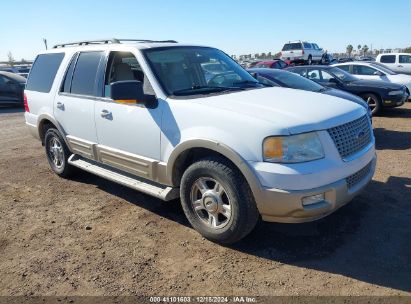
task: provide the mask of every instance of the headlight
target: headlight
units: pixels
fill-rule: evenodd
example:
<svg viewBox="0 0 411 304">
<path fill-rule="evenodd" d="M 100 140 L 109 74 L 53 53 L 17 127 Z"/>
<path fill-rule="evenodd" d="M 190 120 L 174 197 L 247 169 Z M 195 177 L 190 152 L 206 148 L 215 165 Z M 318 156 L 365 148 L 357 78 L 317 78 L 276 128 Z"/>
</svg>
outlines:
<svg viewBox="0 0 411 304">
<path fill-rule="evenodd" d="M 324 152 L 318 135 L 314 132 L 296 135 L 268 137 L 263 141 L 263 160 L 269 162 L 293 163 L 305 162 L 323 158 L 324 156 Z"/>
<path fill-rule="evenodd" d="M 398 95 L 403 94 L 403 90 L 394 90 L 396 91 L 391 91 L 387 94 L 390 95 Z"/>
</svg>

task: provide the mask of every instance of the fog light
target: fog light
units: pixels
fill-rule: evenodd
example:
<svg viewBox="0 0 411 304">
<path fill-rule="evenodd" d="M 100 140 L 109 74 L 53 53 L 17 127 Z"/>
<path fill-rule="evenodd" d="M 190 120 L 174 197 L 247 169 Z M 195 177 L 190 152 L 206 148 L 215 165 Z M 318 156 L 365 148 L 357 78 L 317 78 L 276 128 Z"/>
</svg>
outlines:
<svg viewBox="0 0 411 304">
<path fill-rule="evenodd" d="M 311 196 L 304 197 L 301 199 L 303 206 L 305 206 L 315 204 L 319 202 L 324 201 L 325 197 L 324 193 L 320 193 L 322 194 L 311 195 Z"/>
</svg>

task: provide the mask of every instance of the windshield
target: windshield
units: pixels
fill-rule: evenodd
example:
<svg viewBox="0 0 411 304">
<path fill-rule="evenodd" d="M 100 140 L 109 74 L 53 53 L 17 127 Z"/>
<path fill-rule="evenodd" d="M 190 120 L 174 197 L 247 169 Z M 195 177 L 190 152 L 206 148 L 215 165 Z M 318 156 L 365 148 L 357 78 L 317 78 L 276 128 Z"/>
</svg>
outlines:
<svg viewBox="0 0 411 304">
<path fill-rule="evenodd" d="M 359 80 L 347 72 L 341 69 L 334 67 L 326 71 L 332 72 L 331 73 L 340 80 L 343 81 L 354 81 Z"/>
<path fill-rule="evenodd" d="M 382 64 L 378 63 L 372 63 L 371 66 L 373 66 L 381 71 L 386 74 L 390 75 L 394 75 L 398 74 L 396 73 Z"/>
<path fill-rule="evenodd" d="M 156 48 L 144 50 L 143 52 L 158 80 L 168 95 L 179 96 L 184 96 L 242 90 L 248 88 L 259 88 L 264 87 L 238 64 L 227 55 L 221 51 L 213 48 L 201 47 L 168 47 L 166 48 Z"/>
<path fill-rule="evenodd" d="M 308 90 L 306 91 L 318 92 L 323 91 L 324 87 L 302 76 L 289 72 L 285 71 L 281 71 L 274 74 L 269 75 L 282 86 L 295 89 Z"/>
</svg>

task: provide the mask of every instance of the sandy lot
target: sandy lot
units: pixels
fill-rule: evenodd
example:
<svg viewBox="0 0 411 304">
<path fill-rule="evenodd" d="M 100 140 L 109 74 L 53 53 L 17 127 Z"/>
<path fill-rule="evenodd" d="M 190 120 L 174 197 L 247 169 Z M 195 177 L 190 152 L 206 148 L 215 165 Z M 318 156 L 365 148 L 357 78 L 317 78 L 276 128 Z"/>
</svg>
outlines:
<svg viewBox="0 0 411 304">
<path fill-rule="evenodd" d="M 309 224 L 283 224 L 261 223 L 253 233 L 235 246 L 223 247 L 205 240 L 190 227 L 177 201 L 166 203 L 86 173 L 81 173 L 72 180 L 61 179 L 52 173 L 48 166 L 42 146 L 25 130 L 23 113 L 12 109 L 0 109 L 0 295 L 240 295 L 411 295 L 411 102 L 401 108 L 388 111 L 381 117 L 374 118 L 378 160 L 377 171 L 366 191 L 351 203 L 325 219 Z"/>
</svg>

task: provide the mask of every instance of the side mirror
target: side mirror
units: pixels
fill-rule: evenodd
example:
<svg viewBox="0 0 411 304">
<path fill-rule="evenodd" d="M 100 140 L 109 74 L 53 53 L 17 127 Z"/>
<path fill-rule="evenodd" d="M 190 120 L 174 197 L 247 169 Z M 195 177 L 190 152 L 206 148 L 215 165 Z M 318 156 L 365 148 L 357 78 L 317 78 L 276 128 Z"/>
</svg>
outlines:
<svg viewBox="0 0 411 304">
<path fill-rule="evenodd" d="M 133 80 L 129 80 L 125 81 L 118 81 L 110 84 L 110 96 L 115 102 L 129 104 L 142 104 L 148 107 L 152 106 L 154 101 L 156 100 L 155 96 L 149 95 L 144 94 L 143 83 L 139 81 Z"/>
<path fill-rule="evenodd" d="M 375 71 L 373 74 L 373 75 L 380 76 L 385 76 L 385 74 L 379 71 Z"/>
</svg>

